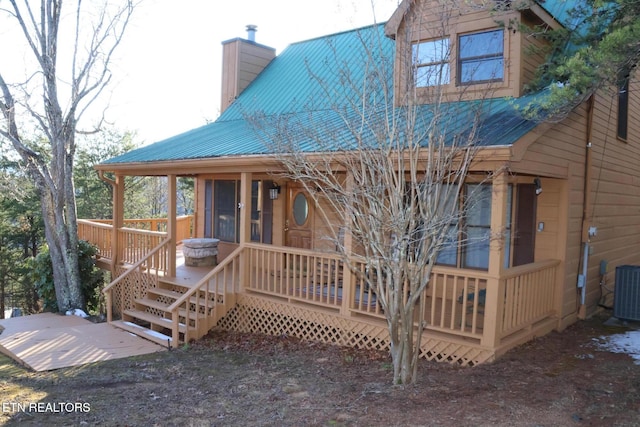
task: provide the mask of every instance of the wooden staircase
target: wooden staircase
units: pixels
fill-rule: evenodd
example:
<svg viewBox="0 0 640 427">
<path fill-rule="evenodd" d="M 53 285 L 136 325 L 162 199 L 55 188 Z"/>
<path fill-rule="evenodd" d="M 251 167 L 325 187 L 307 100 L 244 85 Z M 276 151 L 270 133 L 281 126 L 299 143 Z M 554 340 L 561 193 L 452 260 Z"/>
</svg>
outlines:
<svg viewBox="0 0 640 427">
<path fill-rule="evenodd" d="M 162 251 L 170 240 L 166 239 L 144 257 L 121 274 L 104 289 L 107 309 L 107 320 L 110 324 L 144 338 L 170 348 L 175 348 L 181 345 L 201 338 L 209 332 L 235 305 L 240 282 L 240 258 L 243 248 L 239 247 L 214 268 L 195 283 L 168 277 L 160 269 L 147 267 L 154 254 Z M 118 315 L 120 319 L 114 319 L 114 314 Z"/>
<path fill-rule="evenodd" d="M 186 299 L 182 304 L 175 304 L 192 290 L 191 286 L 178 283 L 168 278 L 159 280 L 157 287 L 148 289 L 147 295 L 134 301 L 134 308 L 127 309 L 122 312 L 121 319 L 112 321 L 112 325 L 167 347 L 174 348 L 190 341 L 199 339 L 208 333 L 235 303 L 235 294 L 222 291 L 216 291 L 215 287 L 202 287 Z M 178 341 L 173 343 L 173 326 L 177 328 Z"/>
</svg>

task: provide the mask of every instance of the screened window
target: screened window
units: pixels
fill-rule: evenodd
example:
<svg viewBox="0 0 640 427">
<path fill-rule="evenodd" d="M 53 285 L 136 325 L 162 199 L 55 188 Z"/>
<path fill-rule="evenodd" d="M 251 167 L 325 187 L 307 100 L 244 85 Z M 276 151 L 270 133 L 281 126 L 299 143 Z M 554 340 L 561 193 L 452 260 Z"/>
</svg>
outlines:
<svg viewBox="0 0 640 427">
<path fill-rule="evenodd" d="M 455 197 L 454 192 L 449 185 L 445 185 L 441 194 L 446 198 L 446 202 L 442 205 L 443 207 L 442 212 L 444 216 L 451 212 L 452 217 L 447 228 L 447 236 L 443 247 L 439 253 L 435 263 L 439 264 L 457 266 L 458 254 L 458 248 L 459 244 L 458 239 L 458 202 Z"/>
<path fill-rule="evenodd" d="M 239 196 L 239 186 L 235 180 L 216 180 L 214 183 L 214 236 L 222 241 L 231 242 L 236 242 L 239 235 L 239 223 L 237 215 Z"/>
<path fill-rule="evenodd" d="M 424 87 L 435 86 L 449 83 L 450 79 L 449 48 L 449 38 L 422 42 L 413 44 L 412 49 L 412 58 L 413 64 L 414 80 L 416 87 Z"/>
<path fill-rule="evenodd" d="M 206 180 L 205 185 L 205 228 L 204 233 L 205 237 L 214 237 L 226 242 L 239 243 L 240 212 L 238 206 L 240 199 L 240 180 Z M 268 191 L 263 191 L 264 188 L 269 188 L 271 181 L 260 181 L 254 180 L 251 185 L 251 241 L 266 243 L 271 243 L 272 235 L 272 201 L 268 196 Z M 213 223 L 213 230 L 210 229 Z M 213 209 L 210 208 L 213 203 Z"/>
<path fill-rule="evenodd" d="M 446 242 L 437 257 L 437 264 L 476 269 L 488 269 L 491 219 L 492 189 L 491 184 L 467 184 L 465 187 L 464 204 L 466 212 L 462 220 L 453 221 L 449 224 L 447 232 L 448 236 Z M 448 200 L 447 204 L 454 203 L 461 205 L 461 201 Z M 454 217 L 459 216 L 455 213 Z"/>
<path fill-rule="evenodd" d="M 465 189 L 467 196 L 467 203 L 465 221 L 465 244 L 463 247 L 463 267 L 468 268 L 488 269 L 489 261 L 489 252 L 491 217 L 492 189 L 492 185 L 472 184 L 468 184 Z"/>
<path fill-rule="evenodd" d="M 504 78 L 504 34 L 503 30 L 490 31 L 459 36 L 458 71 L 458 79 L 460 84 L 469 84 L 485 82 L 502 81 Z"/>
</svg>

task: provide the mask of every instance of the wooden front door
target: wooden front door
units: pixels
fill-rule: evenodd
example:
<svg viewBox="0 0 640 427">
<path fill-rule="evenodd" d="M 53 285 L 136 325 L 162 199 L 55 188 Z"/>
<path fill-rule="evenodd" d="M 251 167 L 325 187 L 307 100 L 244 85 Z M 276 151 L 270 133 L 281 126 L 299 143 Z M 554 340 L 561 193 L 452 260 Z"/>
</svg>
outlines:
<svg viewBox="0 0 640 427">
<path fill-rule="evenodd" d="M 312 249 L 312 236 L 313 203 L 308 194 L 304 191 L 303 187 L 297 184 L 291 184 L 288 186 L 287 199 L 287 210 L 285 228 L 285 241 L 287 246 L 308 249 Z"/>
</svg>

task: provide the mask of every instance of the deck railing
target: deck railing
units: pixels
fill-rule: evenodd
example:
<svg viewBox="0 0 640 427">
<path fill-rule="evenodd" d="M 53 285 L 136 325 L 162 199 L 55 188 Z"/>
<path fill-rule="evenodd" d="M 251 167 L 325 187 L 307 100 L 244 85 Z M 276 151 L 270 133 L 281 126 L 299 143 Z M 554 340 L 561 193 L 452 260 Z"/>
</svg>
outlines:
<svg viewBox="0 0 640 427">
<path fill-rule="evenodd" d="M 497 313 L 499 338 L 503 338 L 534 323 L 554 315 L 555 274 L 559 261 L 551 260 L 505 270 L 504 276 L 495 281 L 487 272 L 438 266 L 433 268 L 429 285 L 425 291 L 420 314 L 426 329 L 480 341 L 486 332 L 485 311 L 498 309 L 486 298 L 488 283 L 499 283 L 504 292 L 499 306 L 503 313 Z M 357 274 L 348 270 L 338 255 L 294 248 L 278 247 L 253 243 L 245 245 L 247 261 L 247 279 L 243 282 L 246 290 L 285 299 L 292 303 L 304 303 L 322 306 L 349 315 L 364 315 L 382 318 L 384 313 L 374 290 L 366 285 L 364 277 L 367 273 L 364 263 L 352 262 Z"/>
<path fill-rule="evenodd" d="M 425 292 L 426 300 L 423 317 L 426 321 L 426 329 L 430 329 L 463 336 L 470 336 L 478 338 L 482 335 L 484 327 L 484 312 L 486 308 L 486 291 L 488 280 L 488 274 L 482 271 L 436 266 L 433 269 L 429 285 Z"/>
<path fill-rule="evenodd" d="M 124 227 L 118 230 L 118 246 L 120 255 L 118 259 L 119 263 L 134 264 L 147 255 L 152 249 L 156 247 L 167 237 L 167 233 L 133 229 Z M 159 259 L 160 264 L 159 267 L 161 271 L 167 271 L 168 256 L 164 256 Z"/>
<path fill-rule="evenodd" d="M 501 279 L 504 283 L 504 299 L 501 304 L 504 308 L 499 337 L 503 338 L 555 314 L 554 310 L 555 294 L 556 289 L 554 285 L 556 281 L 557 268 L 560 263 L 560 260 L 549 260 L 516 267 L 506 270 Z"/>
<path fill-rule="evenodd" d="M 120 254 L 119 261 L 132 264 L 138 261 L 160 242 L 166 235 L 167 218 L 153 218 L 151 219 L 130 219 L 124 221 L 124 227 L 118 231 L 118 246 Z M 94 219 L 90 220 L 82 219 L 78 221 L 78 234 L 80 239 L 85 240 L 97 246 L 99 255 L 104 258 L 113 259 L 112 246 L 112 220 L 104 219 Z M 193 215 L 176 217 L 176 239 L 178 243 L 187 238 L 193 237 Z"/>
<path fill-rule="evenodd" d="M 166 310 L 172 313 L 172 343 L 179 343 L 179 335 L 180 317 L 184 318 L 186 323 L 193 322 L 194 329 L 196 336 L 190 336 L 190 328 L 185 328 L 184 337 L 184 343 L 192 339 L 197 339 L 207 333 L 223 315 L 235 305 L 235 296 L 239 289 L 240 283 L 240 255 L 245 248 L 239 247 L 227 257 L 211 271 L 173 303 Z"/>
<path fill-rule="evenodd" d="M 105 296 L 107 312 L 107 321 L 111 322 L 113 319 L 113 312 L 115 308 L 117 314 L 121 315 L 123 310 L 130 308 L 134 308 L 134 300 L 145 297 L 147 289 L 158 286 L 159 277 L 166 274 L 166 262 L 168 255 L 169 238 L 165 238 L 160 243 L 132 265 L 126 268 L 121 266 L 116 269 L 122 273 L 104 288 L 103 292 Z"/>
<path fill-rule="evenodd" d="M 343 264 L 337 255 L 320 253 L 301 249 L 255 244 L 245 244 L 247 251 L 245 255 L 248 262 L 248 277 L 244 288 L 254 291 L 258 291 L 264 294 L 288 298 L 296 301 L 338 307 L 342 304 L 342 278 Z"/>
<path fill-rule="evenodd" d="M 112 249 L 112 228 L 111 224 L 104 223 L 93 220 L 78 220 L 78 235 L 81 240 L 85 240 L 94 245 L 98 248 L 98 253 L 101 257 L 111 259 L 113 258 Z"/>
<path fill-rule="evenodd" d="M 365 276 L 369 274 L 363 261 L 351 260 L 352 272 L 337 254 L 254 243 L 244 243 L 193 288 L 171 306 L 174 320 L 174 342 L 178 342 L 178 313 L 192 311 L 202 314 L 211 309 L 211 301 L 224 302 L 224 307 L 235 302 L 235 292 L 245 291 L 283 299 L 292 304 L 314 305 L 345 316 L 366 316 L 383 320 L 384 312 L 375 291 L 366 284 Z M 425 330 L 495 344 L 537 323 L 554 317 L 558 260 L 549 260 L 508 269 L 498 278 L 481 271 L 438 266 L 433 267 L 429 284 L 423 295 L 417 321 L 424 321 Z M 121 260 L 135 265 L 125 273 L 132 276 L 134 269 L 141 278 L 145 271 L 166 272 L 168 239 L 164 239 L 163 233 L 129 229 L 122 229 L 120 235 L 122 246 L 128 249 Z M 212 316 L 205 316 L 203 320 L 194 314 L 197 333 L 208 330 Z M 124 274 L 106 288 L 106 292 L 125 280 Z M 125 285 L 120 294 L 130 293 Z M 135 278 L 130 281 L 137 283 L 143 279 Z"/>
</svg>

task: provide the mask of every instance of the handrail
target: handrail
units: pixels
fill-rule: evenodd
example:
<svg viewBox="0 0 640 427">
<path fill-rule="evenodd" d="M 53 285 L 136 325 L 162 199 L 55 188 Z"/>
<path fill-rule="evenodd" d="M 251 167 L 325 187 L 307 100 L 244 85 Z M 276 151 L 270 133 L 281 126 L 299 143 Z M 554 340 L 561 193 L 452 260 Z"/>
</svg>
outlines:
<svg viewBox="0 0 640 427">
<path fill-rule="evenodd" d="M 524 274 L 537 271 L 546 268 L 559 266 L 561 260 L 555 259 L 548 259 L 541 261 L 522 265 L 504 270 L 499 279 L 505 280 L 513 278 L 518 276 Z"/>
<path fill-rule="evenodd" d="M 78 224 L 83 224 L 93 226 L 97 228 L 111 229 L 113 227 L 110 223 L 102 222 L 98 222 L 98 220 L 77 219 Z"/>
<path fill-rule="evenodd" d="M 132 266 L 106 286 L 102 291 L 105 296 L 107 313 L 107 321 L 110 322 L 113 320 L 113 316 L 112 289 L 117 285 L 121 283 L 124 278 L 129 276 L 133 272 L 140 268 L 148 260 L 165 246 L 171 242 L 171 238 L 166 238 L 146 255 L 137 262 L 132 265 Z"/>
<path fill-rule="evenodd" d="M 296 254 L 314 256 L 320 256 L 324 257 L 338 260 L 342 260 L 342 256 L 335 252 L 325 252 L 314 250 L 297 248 L 293 247 L 284 246 L 268 245 L 269 244 L 250 242 L 252 243 L 247 242 L 242 245 L 247 248 L 259 249 L 263 249 L 268 248 L 270 251 L 291 254 Z"/>
<path fill-rule="evenodd" d="M 178 299 L 168 307 L 167 311 L 173 312 L 182 304 L 191 297 L 215 275 L 221 270 L 229 264 L 234 261 L 238 254 L 244 250 L 243 245 L 237 248 L 229 255 L 219 264 L 206 275 Z"/>
<path fill-rule="evenodd" d="M 134 264 L 121 275 L 119 276 L 102 290 L 104 294 L 117 284 L 126 276 L 139 267 L 153 255 L 160 250 L 160 249 L 171 241 L 171 238 L 167 237 L 166 239 L 161 242 L 144 257 Z"/>
<path fill-rule="evenodd" d="M 187 291 L 167 308 L 167 311 L 171 313 L 172 325 L 172 342 L 177 344 L 179 336 L 179 321 L 180 315 L 179 310 L 182 305 L 185 305 L 185 321 L 187 324 L 184 333 L 184 342 L 189 342 L 189 312 L 196 311 L 195 322 L 196 335 L 204 331 L 200 322 L 207 322 L 210 320 L 201 320 L 197 314 L 199 311 L 200 297 L 204 302 L 207 319 L 210 316 L 206 307 L 210 300 L 210 293 L 214 294 L 214 302 L 213 314 L 217 313 L 219 301 L 218 298 L 220 291 L 222 285 L 223 303 L 226 308 L 229 304 L 226 280 L 224 278 L 228 266 L 232 266 L 244 249 L 242 245 L 237 248 L 220 263 L 208 273 L 194 286 Z M 209 285 L 209 280 L 222 273 L 224 280 L 216 280 L 215 289 L 211 291 Z M 191 310 L 189 302 L 190 298 L 196 298 L 194 304 L 196 310 Z M 232 294 L 236 291 L 234 282 Z M 204 289 L 204 297 L 199 295 Z M 204 324 L 206 330 L 209 328 L 208 324 Z M 232 279 L 235 273 L 232 271 Z"/>
<path fill-rule="evenodd" d="M 161 236 L 159 237 L 167 236 L 166 232 L 153 231 L 149 230 L 143 230 L 134 228 L 126 227 L 122 227 L 117 230 L 121 231 L 125 231 L 134 234 L 152 236 Z"/>
</svg>

